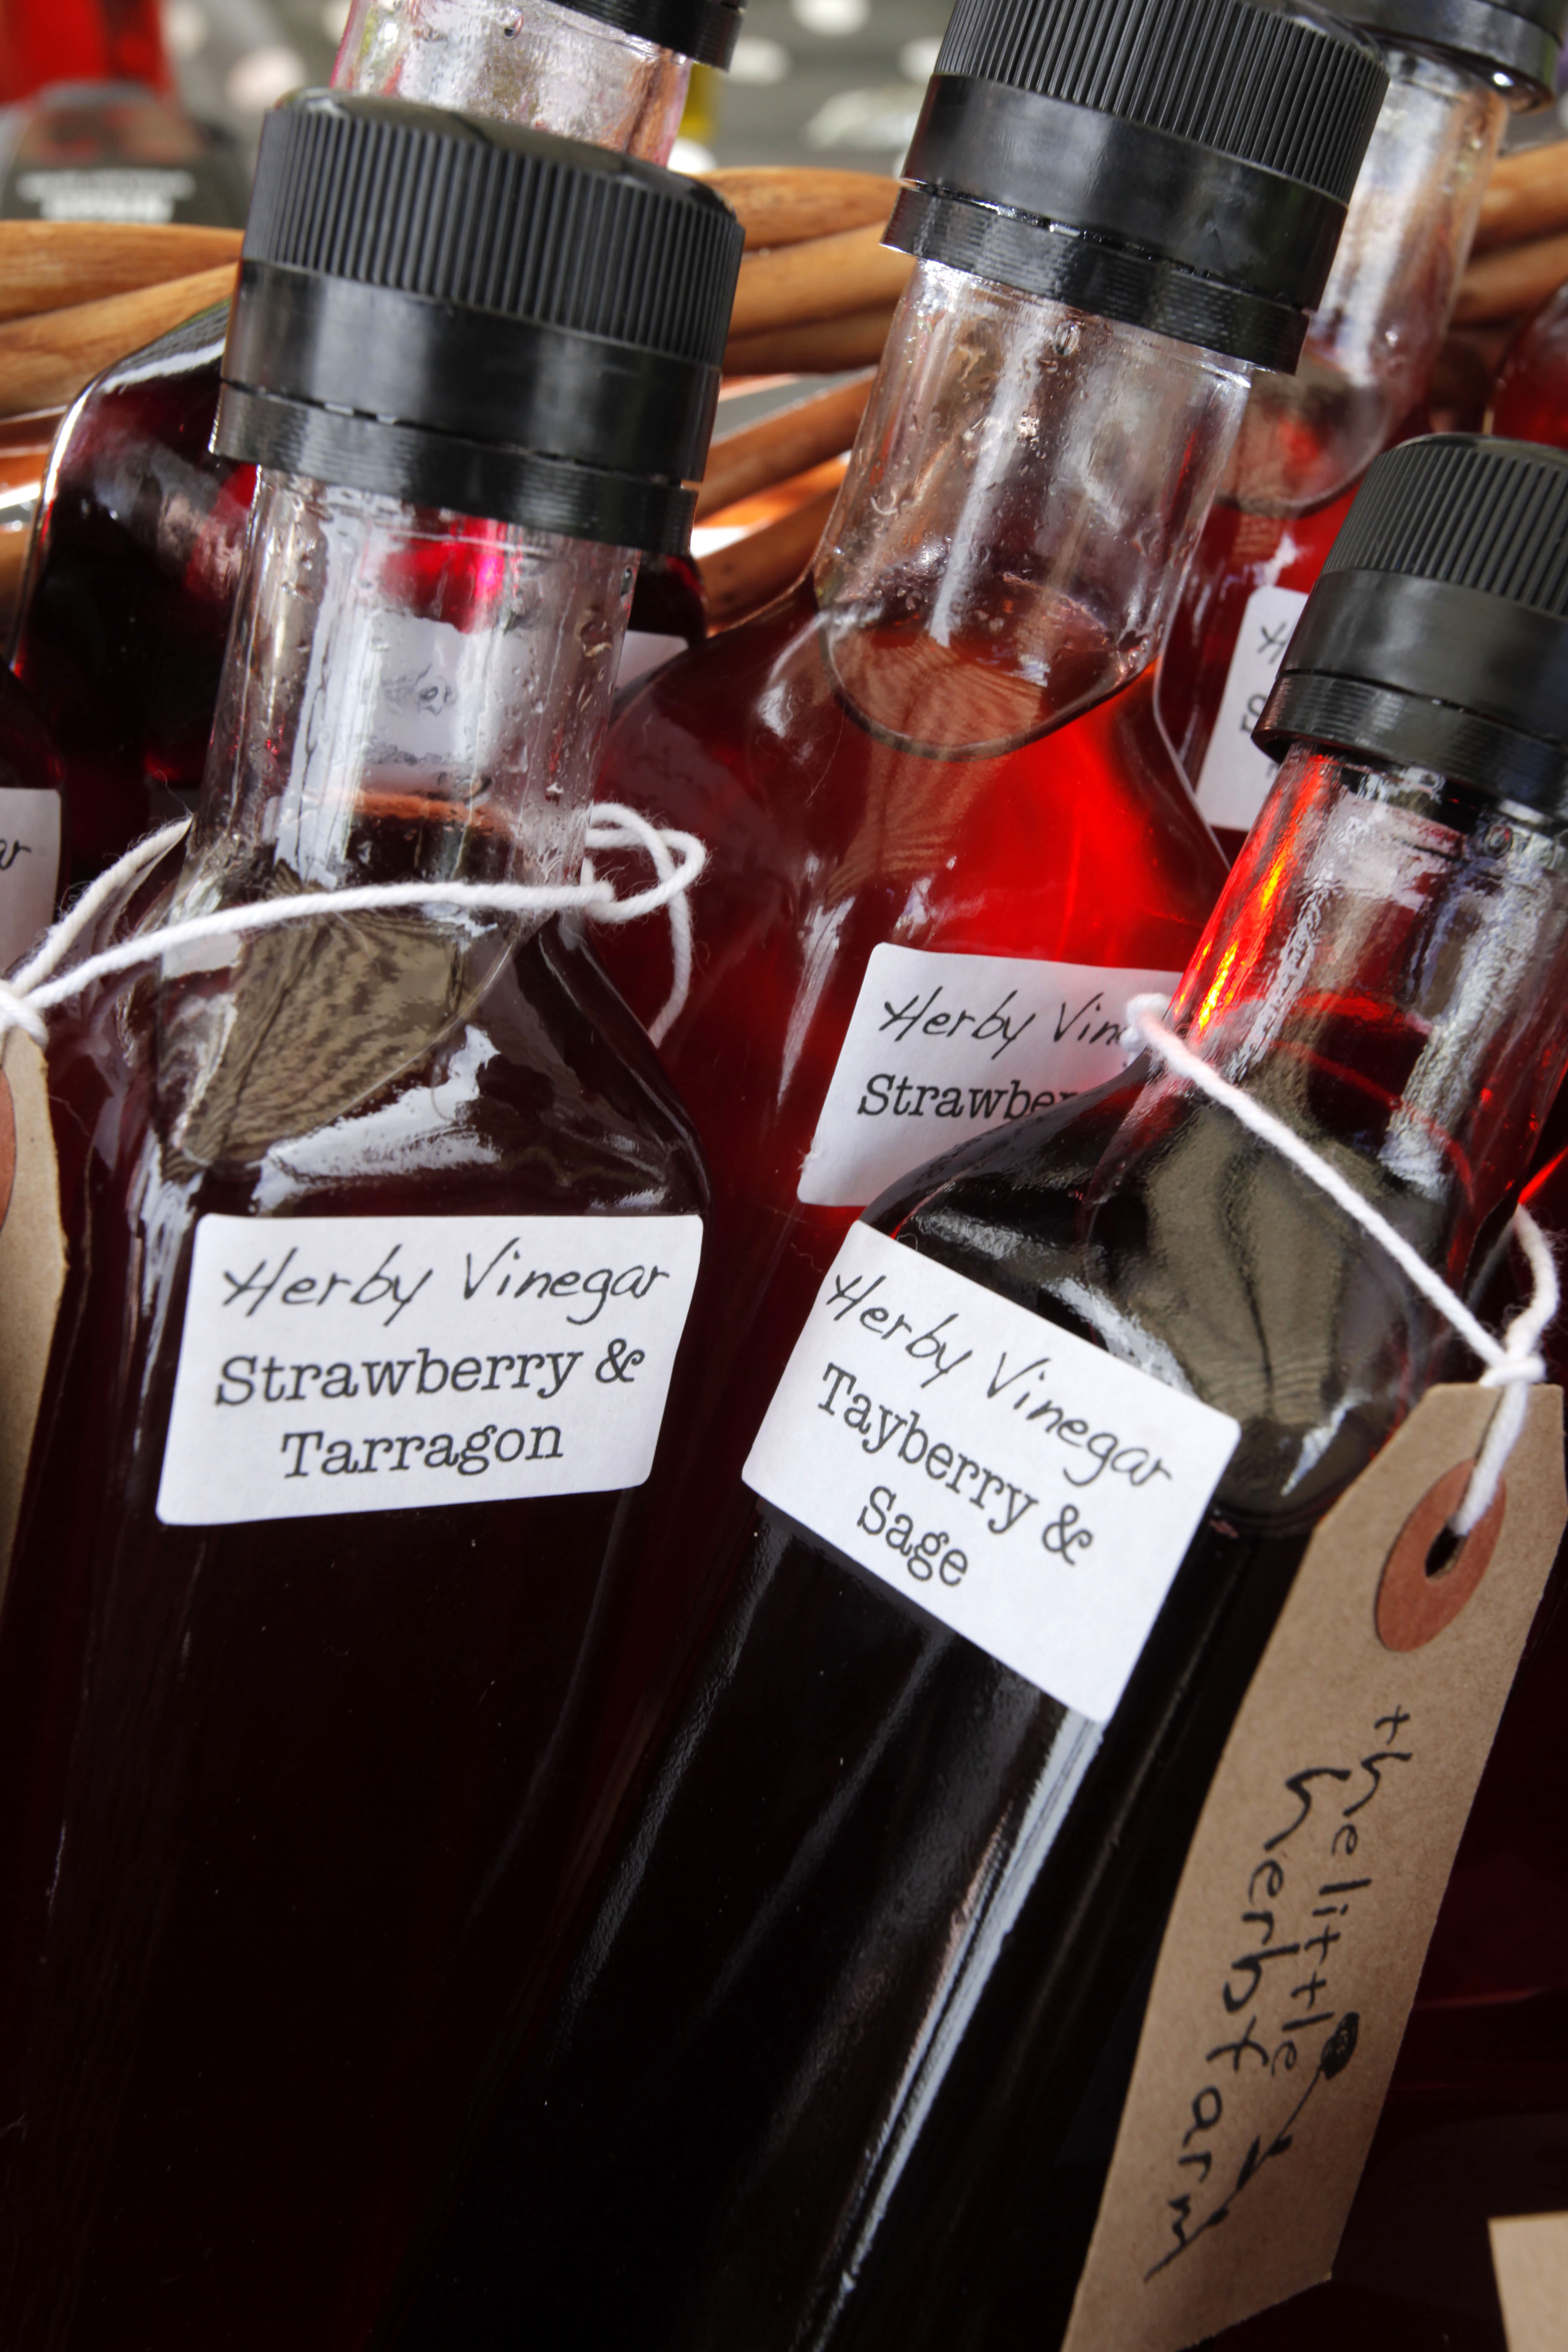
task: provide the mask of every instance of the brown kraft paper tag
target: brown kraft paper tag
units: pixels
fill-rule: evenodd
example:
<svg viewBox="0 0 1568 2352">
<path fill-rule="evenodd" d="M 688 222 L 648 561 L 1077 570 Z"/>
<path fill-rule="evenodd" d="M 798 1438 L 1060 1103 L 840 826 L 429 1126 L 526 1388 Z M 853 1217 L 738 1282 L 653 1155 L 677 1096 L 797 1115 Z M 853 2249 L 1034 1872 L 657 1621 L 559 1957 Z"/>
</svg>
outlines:
<svg viewBox="0 0 1568 2352">
<path fill-rule="evenodd" d="M 1328 2277 L 1384 2098 L 1456 1848 L 1567 1515 L 1561 1391 L 1535 1389 L 1498 1499 L 1456 1556 L 1428 1577 L 1429 1550 L 1459 1497 L 1498 1395 L 1469 1385 L 1437 1387 L 1319 1526 L 1234 1727 L 1198 1824 L 1164 1935 L 1110 2168 L 1062 2352 L 1176 2352 Z"/>
<path fill-rule="evenodd" d="M 58 1163 L 47 1102 L 44 1056 L 36 1044 L 20 1030 L 8 1032 L 0 1051 L 0 1593 L 3 1590 L 66 1270 L 67 1255 L 58 1202 Z"/>
<path fill-rule="evenodd" d="M 1493 2262 L 1509 2352 L 1560 2352 L 1568 2338 L 1568 2212 L 1492 2219 L 1489 2228 Z"/>
</svg>

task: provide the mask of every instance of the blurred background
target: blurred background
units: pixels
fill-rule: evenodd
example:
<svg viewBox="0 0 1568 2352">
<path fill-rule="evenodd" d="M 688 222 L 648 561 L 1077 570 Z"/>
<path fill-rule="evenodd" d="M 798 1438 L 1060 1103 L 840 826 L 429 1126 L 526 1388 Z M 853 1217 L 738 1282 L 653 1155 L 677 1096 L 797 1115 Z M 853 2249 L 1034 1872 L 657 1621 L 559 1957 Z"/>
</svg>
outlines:
<svg viewBox="0 0 1568 2352">
<path fill-rule="evenodd" d="M 886 172 L 900 163 L 952 0 L 750 0 L 729 80 L 699 68 L 678 163 L 698 171 L 710 164 L 816 163 Z M 263 112 L 293 87 L 326 80 L 347 11 L 346 0 L 163 0 L 165 43 L 188 109 L 254 142 Z"/>
</svg>

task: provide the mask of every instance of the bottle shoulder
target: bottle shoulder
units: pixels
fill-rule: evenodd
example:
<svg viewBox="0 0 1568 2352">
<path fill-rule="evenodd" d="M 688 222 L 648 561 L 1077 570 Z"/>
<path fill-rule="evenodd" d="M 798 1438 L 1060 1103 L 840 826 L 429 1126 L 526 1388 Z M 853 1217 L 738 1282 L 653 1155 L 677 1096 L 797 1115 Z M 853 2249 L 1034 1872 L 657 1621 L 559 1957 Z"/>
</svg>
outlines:
<svg viewBox="0 0 1568 2352">
<path fill-rule="evenodd" d="M 1152 672 L 1016 749 L 978 758 L 931 757 L 881 739 L 850 714 L 824 658 L 816 616 L 797 602 L 676 662 L 648 688 L 616 730 L 600 792 L 703 839 L 710 860 L 691 903 L 699 954 L 692 994 L 668 1043 L 679 1076 L 690 1040 L 703 1056 L 712 1053 L 711 1021 L 729 1030 L 742 1001 L 765 1026 L 764 997 L 777 997 L 788 1026 L 798 984 L 809 976 L 818 997 L 835 971 L 858 989 L 867 956 L 878 943 L 1127 969 L 1180 970 L 1224 884 L 1226 864 L 1194 804 L 1154 711 Z M 653 1018 L 668 985 L 668 961 L 649 936 L 606 942 L 610 970 L 643 1018 Z"/>
<path fill-rule="evenodd" d="M 153 979 L 98 991 L 79 1011 L 55 1015 L 47 1066 L 64 1204 L 146 1185 L 149 1166 L 189 1200 L 189 1213 L 495 1214 L 700 1213 L 707 1204 L 707 1175 L 687 1118 L 647 1044 L 578 937 L 550 924 L 513 953 L 490 957 L 479 974 L 384 923 L 373 945 L 355 940 L 323 958 L 299 951 L 248 977 L 243 994 L 206 973 L 167 986 Z"/>
<path fill-rule="evenodd" d="M 1239 1422 L 1242 1438 L 1219 1491 L 1219 1506 L 1240 1523 L 1310 1526 L 1369 1461 L 1441 1368 L 1451 1343 L 1448 1328 L 1376 1242 L 1282 1159 L 1243 1130 L 1223 1107 L 1143 1087 L 1137 1068 L 1124 1080 L 990 1137 L 876 1205 L 876 1223 L 900 1240 Z M 1414 1207 L 1372 1166 L 1362 1178 L 1382 1212 L 1410 1230 Z"/>
</svg>

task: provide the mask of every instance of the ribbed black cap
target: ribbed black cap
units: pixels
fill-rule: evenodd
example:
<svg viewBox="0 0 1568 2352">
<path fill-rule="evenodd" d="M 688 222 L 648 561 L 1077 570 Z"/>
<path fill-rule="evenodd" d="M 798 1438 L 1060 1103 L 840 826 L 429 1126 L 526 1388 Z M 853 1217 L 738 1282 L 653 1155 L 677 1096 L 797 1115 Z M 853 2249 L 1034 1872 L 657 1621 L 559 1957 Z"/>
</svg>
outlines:
<svg viewBox="0 0 1568 2352">
<path fill-rule="evenodd" d="M 1301 738 L 1388 762 L 1423 766 L 1503 799 L 1568 815 L 1568 457 L 1536 445 L 1456 434 L 1410 441 L 1380 457 L 1370 468 L 1291 638 L 1254 739 L 1275 757 Z"/>
<path fill-rule="evenodd" d="M 1526 0 L 1519 7 L 1502 5 L 1500 0 L 1347 0 L 1339 12 L 1346 20 L 1393 41 L 1440 50 L 1488 74 L 1501 74 L 1526 91 L 1536 104 L 1543 102 L 1553 93 L 1561 47 L 1568 22 L 1568 0 Z"/>
<path fill-rule="evenodd" d="M 1386 69 L 1373 42 L 1305 6 L 1252 5 L 1252 0 L 958 0 L 905 165 L 908 188 L 894 211 L 888 241 L 916 253 L 1271 368 L 1292 368 L 1332 259 L 1348 201 L 1387 85 Z"/>
<path fill-rule="evenodd" d="M 742 239 L 741 224 L 710 189 L 643 162 L 534 131 L 396 101 L 308 91 L 266 121 L 226 349 L 215 446 L 224 455 L 435 505 L 653 551 L 683 551 L 706 454 Z"/>
<path fill-rule="evenodd" d="M 566 5 L 623 32 L 699 62 L 722 69 L 729 68 L 743 16 L 743 0 L 563 0 Z"/>
</svg>

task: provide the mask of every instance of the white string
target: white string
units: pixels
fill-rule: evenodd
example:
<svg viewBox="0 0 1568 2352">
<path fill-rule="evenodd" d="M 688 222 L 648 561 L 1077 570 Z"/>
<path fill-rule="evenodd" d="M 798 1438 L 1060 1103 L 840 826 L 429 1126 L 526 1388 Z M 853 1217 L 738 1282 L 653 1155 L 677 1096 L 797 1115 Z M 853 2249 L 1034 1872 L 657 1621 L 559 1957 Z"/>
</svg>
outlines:
<svg viewBox="0 0 1568 2352">
<path fill-rule="evenodd" d="M 619 899 L 609 882 L 596 878 L 585 856 L 583 880 L 578 884 L 534 885 L 423 881 L 294 894 L 171 922 L 86 958 L 58 977 L 50 977 L 112 898 L 149 869 L 184 835 L 190 820 L 180 820 L 138 844 L 96 881 L 48 931 L 36 953 L 7 981 L 0 980 L 0 1034 L 16 1026 L 43 1046 L 47 1039 L 47 1013 L 97 982 L 158 961 L 173 951 L 206 941 L 226 942 L 248 932 L 342 913 L 436 905 L 517 914 L 578 910 L 596 920 L 625 921 L 665 908 L 670 915 L 675 984 L 651 1034 L 658 1044 L 684 1006 L 691 971 L 691 927 L 685 895 L 705 866 L 707 851 L 695 835 L 678 831 L 662 833 L 627 807 L 607 803 L 590 817 L 586 836 L 588 849 L 644 848 L 655 866 L 658 883 L 639 893 Z"/>
<path fill-rule="evenodd" d="M 692 969 L 692 925 L 686 893 L 707 860 L 705 847 L 694 835 L 674 828 L 658 829 L 626 803 L 596 803 L 587 837 L 587 849 L 644 849 L 660 879 L 653 888 L 597 909 L 595 919 L 619 924 L 667 906 L 670 922 L 673 976 L 670 996 L 647 1030 L 654 1045 L 660 1045 L 688 1000 Z M 591 856 L 584 856 L 582 870 L 585 883 L 595 880 Z M 670 851 L 679 850 L 686 863 L 679 867 Z"/>
<path fill-rule="evenodd" d="M 1247 1094 L 1220 1076 L 1165 1024 L 1166 1000 L 1157 993 L 1143 993 L 1128 1002 L 1128 1022 L 1135 1035 L 1175 1073 L 1228 1108 L 1244 1127 L 1273 1148 L 1380 1243 L 1416 1288 L 1436 1307 L 1487 1366 L 1479 1385 L 1502 1390 L 1464 1496 L 1448 1524 L 1456 1536 L 1466 1537 L 1488 1511 L 1525 1418 L 1528 1387 L 1544 1379 L 1548 1369 L 1536 1346 L 1560 1303 L 1559 1281 L 1552 1252 L 1537 1223 L 1522 1206 L 1516 1209 L 1512 1224 L 1533 1279 L 1532 1297 L 1510 1321 L 1500 1343 L 1390 1223 L 1300 1137 Z"/>
</svg>

